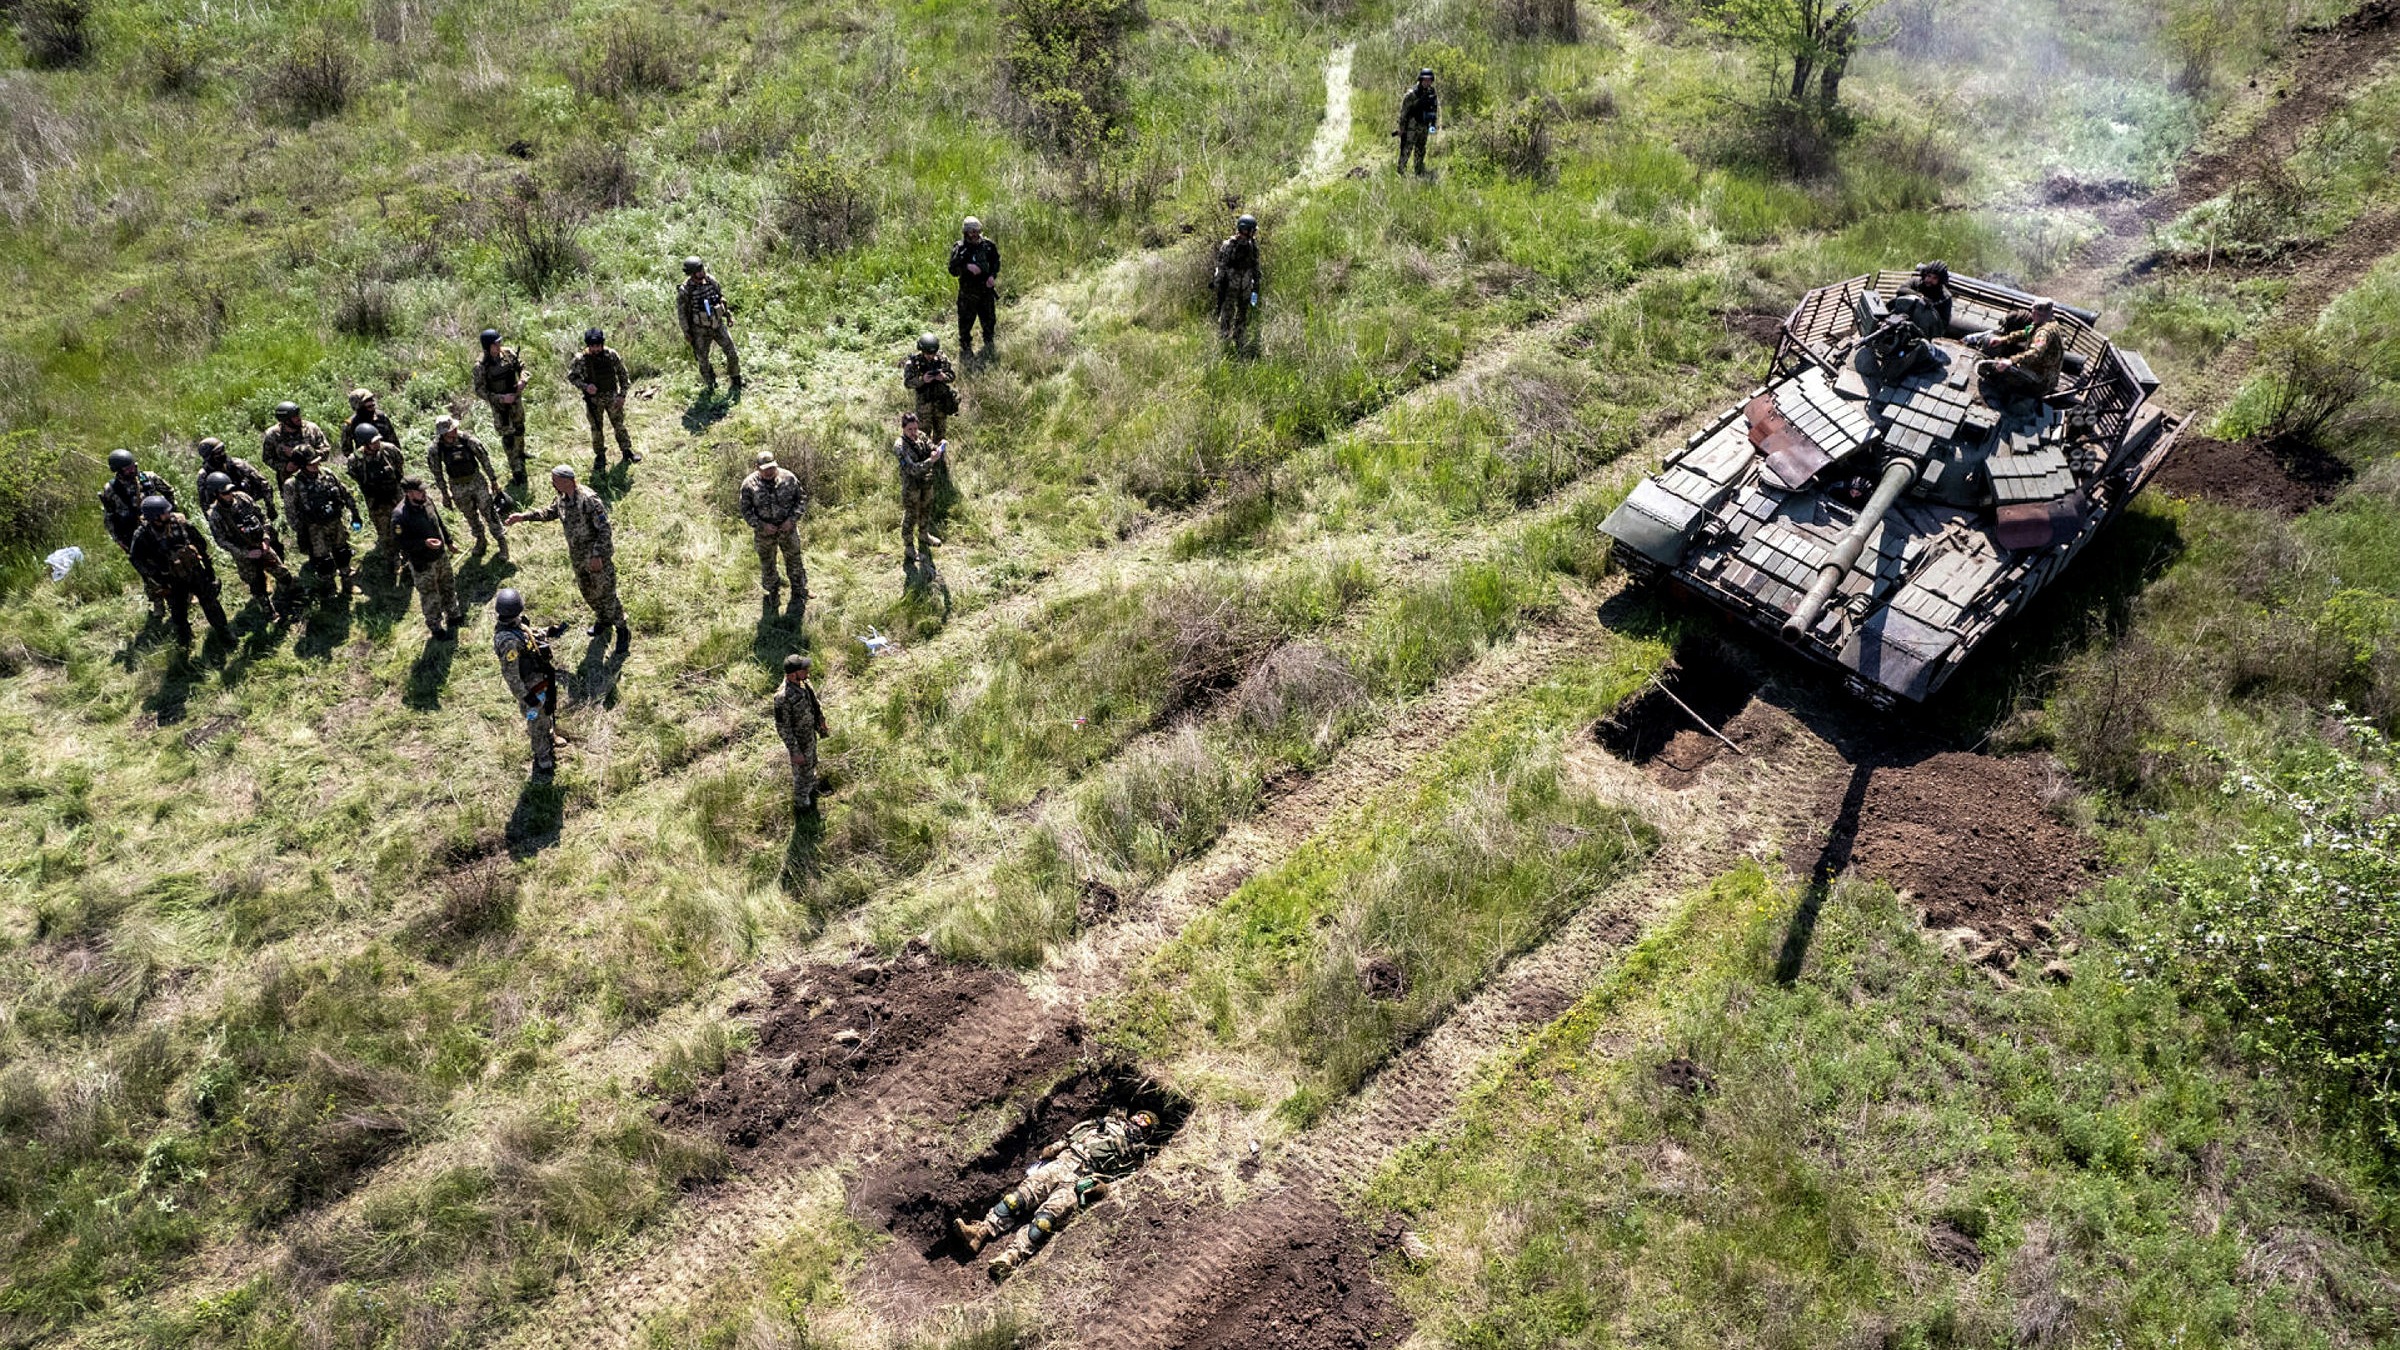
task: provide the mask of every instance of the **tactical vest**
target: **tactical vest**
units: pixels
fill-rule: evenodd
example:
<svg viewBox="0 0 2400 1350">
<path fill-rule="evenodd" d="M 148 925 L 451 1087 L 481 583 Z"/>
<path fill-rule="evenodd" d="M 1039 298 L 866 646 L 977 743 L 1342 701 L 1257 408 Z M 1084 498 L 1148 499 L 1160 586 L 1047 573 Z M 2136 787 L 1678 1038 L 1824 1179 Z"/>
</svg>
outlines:
<svg viewBox="0 0 2400 1350">
<path fill-rule="evenodd" d="M 445 479 L 454 484 L 473 483 L 481 477 L 481 462 L 474 449 L 463 438 L 449 445 L 439 440 L 434 443 L 433 454 L 439 458 Z"/>
<path fill-rule="evenodd" d="M 327 476 L 321 473 L 315 479 L 300 478 L 296 495 L 302 520 L 311 525 L 337 525 L 344 514 L 340 488 Z"/>
<path fill-rule="evenodd" d="M 382 498 L 398 496 L 402 470 L 389 459 L 379 456 L 360 455 L 351 466 L 352 476 L 371 497 Z"/>
</svg>

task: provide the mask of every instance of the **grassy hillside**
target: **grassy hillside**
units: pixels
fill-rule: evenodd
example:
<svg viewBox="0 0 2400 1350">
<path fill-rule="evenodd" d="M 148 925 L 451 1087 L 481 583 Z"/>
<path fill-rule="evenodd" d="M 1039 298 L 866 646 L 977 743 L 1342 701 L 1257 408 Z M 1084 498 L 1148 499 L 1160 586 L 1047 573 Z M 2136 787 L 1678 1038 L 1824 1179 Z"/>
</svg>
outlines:
<svg viewBox="0 0 2400 1350">
<path fill-rule="evenodd" d="M 625 2 L 92 7 L 81 57 L 55 60 L 57 0 L 18 0 L 18 66 L 0 73 L 0 506 L 28 500 L 0 623 L 0 1331 L 10 1343 L 417 1345 L 576 1334 L 562 1289 L 672 1253 L 695 1188 L 737 1197 L 766 1180 L 651 1110 L 723 1069 L 761 971 L 909 943 L 1049 986 L 1095 964 L 1098 1038 L 1189 1095 L 1201 1125 L 1162 1175 L 1214 1177 L 1245 1139 L 1304 1155 L 1511 968 L 1574 937 L 1597 897 L 1670 890 L 1683 825 L 1578 769 L 1584 730 L 1659 670 L 1690 621 L 1622 598 L 1593 525 L 1685 422 L 1753 383 L 1765 353 L 1746 332 L 1817 281 L 1924 258 L 2034 283 L 2266 108 L 2292 30 L 2341 6 L 1894 3 L 1892 42 L 1861 59 L 1848 135 L 1796 166 L 1757 110 L 1758 66 L 1688 7 L 1584 5 L 1578 42 L 1519 33 L 1508 5 L 1070 0 L 719 7 Z M 2389 262 L 2331 303 L 2277 268 L 2389 209 L 2384 79 L 2292 150 L 2306 206 L 2259 226 L 2242 188 L 2160 223 L 2159 248 L 2204 253 L 2093 294 L 2225 437 L 2255 432 L 2286 328 L 2321 332 L 2372 371 L 2327 437 L 2359 482 L 2308 514 L 2153 500 L 2034 634 L 2014 634 L 1952 714 L 2000 746 L 2056 750 L 2126 879 L 2072 913 L 2087 945 L 2071 986 L 1995 992 L 1864 883 L 1835 892 L 1806 976 L 1779 986 L 1761 963 L 1799 897 L 1756 867 L 1639 917 L 1651 935 L 1554 1023 L 1500 1049 L 1486 1087 L 1349 1197 L 1358 1215 L 1412 1214 L 1439 1254 L 1384 1264 L 1427 1343 L 2062 1341 L 2123 1328 L 2240 1344 L 2390 1339 L 2389 1103 L 2257 1023 L 2176 937 L 2242 839 L 2272 837 L 2277 807 L 2223 798 L 2223 751 L 2262 767 L 2320 753 L 2336 698 L 2388 730 L 2400 596 L 2388 549 Z M 632 650 L 576 642 L 560 775 L 537 785 L 476 619 L 457 647 L 427 643 L 404 588 L 371 582 L 350 610 L 177 653 L 84 503 L 116 443 L 188 489 L 200 434 L 246 446 L 284 397 L 330 424 L 351 385 L 380 389 L 416 460 L 436 415 L 464 412 L 473 333 L 495 324 L 526 352 L 535 460 L 585 462 L 563 362 L 592 323 L 629 357 L 642 466 L 609 475 Z M 846 1190 L 862 1159 L 800 1177 L 802 1221 L 666 1293 L 657 1344 L 1028 1343 L 1075 1330 L 1074 1279 L 985 1303 L 889 1294 L 888 1247 Z M 914 334 L 950 331 L 943 247 L 971 211 L 1008 252 L 1000 358 L 968 374 L 937 587 L 903 589 L 887 442 Z M 733 493 L 760 447 L 810 482 L 806 619 L 761 606 Z M 833 724 L 822 817 L 792 819 L 764 703 L 786 650 L 816 653 Z M 671 324 L 676 258 L 707 254 L 739 307 L 746 396 L 703 398 Z M 1225 359 L 1205 313 L 1206 253 L 1239 206 L 1261 215 L 1268 274 L 1258 358 Z M 472 604 L 517 585 L 544 619 L 578 611 L 554 529 L 461 570 Z M 1391 102 L 1423 64 L 1442 70 L 1446 116 L 1430 180 L 1389 173 Z M 1707 1048 L 1722 1112 L 1641 1087 L 1667 1046 Z M 1981 1276 L 1931 1269 L 1911 1235 L 1936 1211 L 1995 1255 Z M 1247 825 L 1292 836 L 1214 894 L 1185 884 Z M 2207 222 L 2233 209 L 2268 261 L 2218 269 Z M 1727 1187 L 1644 1188 L 1666 1143 Z M 1081 64 L 1034 59 L 1026 24 L 1068 17 Z M 33 554 L 73 539 L 89 556 L 63 584 L 37 582 Z M 1352 794 L 1321 819 L 1279 815 L 1312 778 Z M 1113 927 L 1089 908 L 1095 886 L 1155 919 Z M 1356 973 L 1379 959 L 1407 993 L 1367 998 Z M 78 498 L 57 516 L 39 485 L 64 462 Z M 1777 833 L 1750 851 L 1804 861 L 1816 843 Z"/>
</svg>

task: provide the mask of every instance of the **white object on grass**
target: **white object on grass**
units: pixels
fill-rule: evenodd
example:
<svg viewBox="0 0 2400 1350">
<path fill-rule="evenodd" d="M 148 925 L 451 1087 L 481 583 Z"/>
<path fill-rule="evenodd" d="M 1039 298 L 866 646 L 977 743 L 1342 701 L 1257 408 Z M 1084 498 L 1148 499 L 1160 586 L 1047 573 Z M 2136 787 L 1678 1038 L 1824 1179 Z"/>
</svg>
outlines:
<svg viewBox="0 0 2400 1350">
<path fill-rule="evenodd" d="M 68 546 L 55 551 L 47 556 L 44 561 L 49 571 L 49 579 L 53 582 L 61 581 L 83 560 L 84 554 L 80 547 Z"/>
</svg>

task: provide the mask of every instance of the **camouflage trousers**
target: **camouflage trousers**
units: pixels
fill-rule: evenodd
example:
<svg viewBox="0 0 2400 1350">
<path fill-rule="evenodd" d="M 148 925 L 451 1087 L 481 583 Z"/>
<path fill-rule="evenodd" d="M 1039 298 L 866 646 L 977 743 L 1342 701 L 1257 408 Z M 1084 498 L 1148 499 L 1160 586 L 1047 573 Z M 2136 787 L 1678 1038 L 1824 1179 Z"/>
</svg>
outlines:
<svg viewBox="0 0 2400 1350">
<path fill-rule="evenodd" d="M 1429 137 L 1425 128 L 1420 127 L 1403 127 L 1399 134 L 1399 160 L 1398 167 L 1401 172 L 1409 172 L 1412 153 L 1414 158 L 1414 172 L 1421 174 L 1425 172 L 1425 156 Z"/>
<path fill-rule="evenodd" d="M 524 407 L 521 394 L 515 402 L 486 401 L 492 415 L 495 430 L 501 438 L 512 480 L 524 480 L 527 475 Z"/>
<path fill-rule="evenodd" d="M 947 400 L 940 399 L 938 395 L 929 398 L 926 390 L 921 389 L 917 392 L 915 406 L 921 428 L 927 436 L 938 443 L 946 438 L 946 431 L 948 412 L 944 410 L 948 405 Z"/>
<path fill-rule="evenodd" d="M 696 358 L 703 383 L 713 388 L 717 380 L 712 361 L 712 347 L 722 350 L 726 363 L 728 380 L 738 385 L 742 380 L 739 359 L 729 329 L 720 323 L 702 326 L 696 325 L 691 332 L 691 345 Z"/>
<path fill-rule="evenodd" d="M 1080 1160 L 1069 1154 L 1040 1163 L 1027 1171 L 1025 1178 L 991 1207 L 983 1221 L 992 1240 L 1015 1229 L 1017 1234 L 998 1254 L 1022 1259 L 1041 1249 L 1082 1205 L 1082 1192 L 1094 1180 L 1082 1174 Z"/>
<path fill-rule="evenodd" d="M 1259 285 L 1259 279 L 1255 273 L 1236 272 L 1227 274 L 1216 293 L 1216 317 L 1221 341 L 1240 347 L 1246 338 L 1253 310 L 1251 299 Z"/>
<path fill-rule="evenodd" d="M 331 590 L 337 577 L 347 590 L 353 562 L 352 548 L 344 526 L 337 522 L 330 525 L 298 525 L 297 530 L 298 551 L 305 557 L 304 570 L 312 573 L 312 587 L 322 592 Z"/>
<path fill-rule="evenodd" d="M 508 557 L 508 544 L 504 526 L 494 500 L 494 493 L 479 475 L 473 483 L 453 484 L 449 503 L 463 515 L 477 547 L 485 546 L 487 521 L 492 535 L 496 540 L 498 556 L 504 562 Z"/>
<path fill-rule="evenodd" d="M 797 747 L 790 749 L 789 755 L 791 764 L 794 802 L 805 807 L 813 807 L 817 784 L 818 752 L 814 727 L 803 730 Z"/>
<path fill-rule="evenodd" d="M 464 616 L 459 602 L 454 570 L 448 555 L 446 551 L 428 562 L 412 563 L 413 580 L 426 624 L 431 631 L 460 622 Z"/>
<path fill-rule="evenodd" d="M 530 744 L 533 770 L 538 774 L 548 774 L 556 768 L 555 704 L 559 693 L 554 684 L 543 692 L 537 704 L 529 708 L 520 703 L 520 714 L 525 718 Z"/>
<path fill-rule="evenodd" d="M 373 529 L 376 539 L 376 548 L 387 553 L 393 548 L 396 530 L 392 515 L 399 505 L 399 498 L 395 496 L 388 499 L 378 498 L 361 493 L 365 514 Z"/>
<path fill-rule="evenodd" d="M 252 596 L 263 604 L 273 605 L 268 583 L 272 577 L 277 592 L 297 585 L 297 580 L 279 556 L 271 550 L 263 550 L 260 557 L 254 559 L 238 549 L 229 553 L 240 579 Z"/>
<path fill-rule="evenodd" d="M 930 525 L 937 480 L 930 474 L 922 479 L 902 479 L 903 507 L 902 535 L 905 555 L 912 559 L 920 557 L 930 558 Z"/>
<path fill-rule="evenodd" d="M 777 560 L 781 557 L 784 571 L 788 573 L 796 597 L 806 594 L 806 575 L 802 549 L 797 532 L 797 522 L 780 527 L 754 527 L 754 543 L 760 563 L 762 591 L 772 595 L 780 589 Z"/>
<path fill-rule="evenodd" d="M 573 560 L 573 571 L 581 596 L 594 612 L 596 622 L 604 626 L 626 627 L 626 618 L 618 593 L 618 577 L 612 560 L 606 560 L 598 571 L 589 571 L 582 560 Z"/>
<path fill-rule="evenodd" d="M 586 397 L 584 403 L 591 436 L 592 451 L 596 467 L 604 463 L 606 452 L 605 424 L 613 424 L 614 435 L 619 451 L 630 462 L 633 450 L 626 423 L 624 395 L 602 398 Z"/>
</svg>

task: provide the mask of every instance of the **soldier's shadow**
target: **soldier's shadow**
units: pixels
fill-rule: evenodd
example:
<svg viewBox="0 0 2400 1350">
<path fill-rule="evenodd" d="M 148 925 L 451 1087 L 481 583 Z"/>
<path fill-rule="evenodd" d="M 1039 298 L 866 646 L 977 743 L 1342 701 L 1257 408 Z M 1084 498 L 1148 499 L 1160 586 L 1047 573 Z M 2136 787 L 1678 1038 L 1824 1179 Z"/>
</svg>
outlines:
<svg viewBox="0 0 2400 1350">
<path fill-rule="evenodd" d="M 454 637 L 448 641 L 429 639 L 420 654 L 412 664 L 408 684 L 402 695 L 403 705 L 416 710 L 429 711 L 439 709 L 459 643 Z"/>
<path fill-rule="evenodd" d="M 727 395 L 710 390 L 699 395 L 684 410 L 681 421 L 686 432 L 696 433 L 704 431 L 729 415 L 733 400 Z"/>
<path fill-rule="evenodd" d="M 566 789 L 552 781 L 529 779 L 523 787 L 507 827 L 508 850 L 513 859 L 524 860 L 556 844 L 561 838 Z"/>
<path fill-rule="evenodd" d="M 617 697 L 617 683 L 630 648 L 616 645 L 610 630 L 604 629 L 601 634 L 591 639 L 577 667 L 576 682 L 579 703 L 595 703 L 604 708 L 614 708 Z"/>
<path fill-rule="evenodd" d="M 951 597 L 945 578 L 931 565 L 924 562 L 904 562 L 904 591 L 911 600 L 938 605 L 938 620 L 945 625 L 951 617 L 952 603 Z"/>
<path fill-rule="evenodd" d="M 519 569 L 513 560 L 501 560 L 487 552 L 470 553 L 468 561 L 458 567 L 457 574 L 461 605 L 471 611 L 478 610 L 488 605 Z"/>
<path fill-rule="evenodd" d="M 819 778 L 819 808 L 815 811 L 802 810 L 795 803 L 793 824 L 779 879 L 786 894 L 796 899 L 804 898 L 813 888 L 822 872 L 822 848 L 825 831 L 823 800 L 827 790 L 824 780 Z"/>
<path fill-rule="evenodd" d="M 804 602 L 795 601 L 789 609 L 781 608 L 774 597 L 762 596 L 759 618 L 754 631 L 754 657 L 780 680 L 782 673 L 782 660 L 788 654 L 808 652 L 804 620 Z"/>
<path fill-rule="evenodd" d="M 305 629 L 293 643 L 294 654 L 305 659 L 324 661 L 347 642 L 351 634 L 353 619 L 351 602 L 337 595 L 315 599 L 305 618 Z"/>
</svg>

